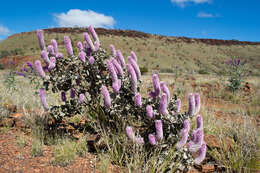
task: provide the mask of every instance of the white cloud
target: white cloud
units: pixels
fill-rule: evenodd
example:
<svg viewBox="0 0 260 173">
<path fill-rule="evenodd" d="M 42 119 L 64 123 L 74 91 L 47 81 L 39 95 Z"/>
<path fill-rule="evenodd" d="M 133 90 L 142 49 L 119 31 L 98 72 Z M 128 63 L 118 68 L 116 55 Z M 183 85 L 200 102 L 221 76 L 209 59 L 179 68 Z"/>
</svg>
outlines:
<svg viewBox="0 0 260 173">
<path fill-rule="evenodd" d="M 200 4 L 205 3 L 209 3 L 212 1 L 210 0 L 171 0 L 171 2 L 181 7 L 185 7 L 187 4 L 191 3 Z"/>
<path fill-rule="evenodd" d="M 10 32 L 8 28 L 2 25 L 0 25 L 0 36 L 8 35 Z"/>
<path fill-rule="evenodd" d="M 76 27 L 74 26 L 82 27 L 86 27 L 90 25 L 91 25 L 94 27 L 106 27 L 104 28 L 110 27 L 114 27 L 112 26 L 116 23 L 115 22 L 114 18 L 110 16 L 105 16 L 104 14 L 93 12 L 95 11 L 89 10 L 71 9 L 66 13 L 54 14 L 56 22 L 57 22 L 60 27 Z"/>
<path fill-rule="evenodd" d="M 212 18 L 219 17 L 219 15 L 214 15 L 210 13 L 203 12 L 199 12 L 197 15 L 197 17 L 202 18 Z"/>
</svg>

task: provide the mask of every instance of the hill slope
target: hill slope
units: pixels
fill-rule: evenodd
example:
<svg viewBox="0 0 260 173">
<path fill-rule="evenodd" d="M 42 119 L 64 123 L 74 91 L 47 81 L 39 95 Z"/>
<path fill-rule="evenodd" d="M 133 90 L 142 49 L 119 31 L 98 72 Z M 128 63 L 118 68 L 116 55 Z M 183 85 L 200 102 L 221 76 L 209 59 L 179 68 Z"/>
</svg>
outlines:
<svg viewBox="0 0 260 173">
<path fill-rule="evenodd" d="M 109 44 L 114 44 L 117 49 L 121 49 L 125 58 L 129 55 L 131 50 L 135 51 L 139 59 L 139 65 L 147 68 L 150 70 L 155 69 L 159 69 L 163 72 L 172 72 L 173 67 L 177 66 L 182 72 L 189 73 L 197 72 L 214 73 L 222 74 L 225 67 L 224 63 L 231 57 L 238 57 L 243 60 L 247 60 L 248 67 L 251 75 L 260 75 L 260 42 L 242 42 L 234 40 L 197 39 L 182 37 L 169 37 L 149 34 L 141 32 L 126 30 L 111 30 L 99 28 L 97 30 L 101 41 L 102 47 L 109 51 Z M 24 61 L 39 58 L 40 50 L 35 32 L 27 32 L 25 33 L 15 34 L 0 42 L 0 56 L 11 54 L 13 55 L 6 58 L 14 57 L 15 54 L 18 60 Z M 83 41 L 82 33 L 88 31 L 84 28 L 52 28 L 52 29 L 44 29 L 46 45 L 54 37 L 58 42 L 60 51 L 65 53 L 63 39 L 64 35 L 70 35 L 74 46 L 79 41 Z"/>
</svg>

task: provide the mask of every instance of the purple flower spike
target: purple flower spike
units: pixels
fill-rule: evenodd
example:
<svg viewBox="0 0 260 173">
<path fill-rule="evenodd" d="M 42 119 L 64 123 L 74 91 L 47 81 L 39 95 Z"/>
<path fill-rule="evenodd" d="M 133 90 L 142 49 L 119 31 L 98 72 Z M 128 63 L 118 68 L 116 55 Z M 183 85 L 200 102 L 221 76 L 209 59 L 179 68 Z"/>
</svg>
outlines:
<svg viewBox="0 0 260 173">
<path fill-rule="evenodd" d="M 206 153 L 206 144 L 204 143 L 199 149 L 197 156 L 194 160 L 195 164 L 199 164 L 205 159 Z"/>
<path fill-rule="evenodd" d="M 110 44 L 110 49 L 113 57 L 116 57 L 116 50 L 113 44 Z"/>
<path fill-rule="evenodd" d="M 176 100 L 177 109 L 177 113 L 180 113 L 181 107 L 181 100 L 179 99 Z"/>
<path fill-rule="evenodd" d="M 184 119 L 184 125 L 183 129 L 187 131 L 188 133 L 190 130 L 190 122 L 187 118 L 185 121 Z"/>
<path fill-rule="evenodd" d="M 154 118 L 154 115 L 152 106 L 148 105 L 146 108 L 146 113 L 147 117 L 151 119 Z"/>
<path fill-rule="evenodd" d="M 138 144 L 144 144 L 144 139 L 141 137 L 137 137 L 136 139 L 135 137 L 135 142 Z"/>
<path fill-rule="evenodd" d="M 137 57 L 134 51 L 131 51 L 131 56 L 137 63 Z"/>
<path fill-rule="evenodd" d="M 82 42 L 78 42 L 77 45 L 78 48 L 80 52 L 84 50 Z"/>
<path fill-rule="evenodd" d="M 164 115 L 168 114 L 168 109 L 167 111 L 168 105 L 167 96 L 164 92 L 160 99 L 160 106 L 159 110 L 160 114 Z"/>
<path fill-rule="evenodd" d="M 90 47 L 91 51 L 95 51 L 95 47 L 89 35 L 87 34 L 89 33 L 83 33 L 84 38 L 88 46 L 89 49 Z"/>
<path fill-rule="evenodd" d="M 128 61 L 133 67 L 137 77 L 137 80 L 140 80 L 141 76 L 141 73 L 138 65 L 136 61 L 130 56 L 128 57 Z"/>
<path fill-rule="evenodd" d="M 185 145 L 187 141 L 188 137 L 188 131 L 187 131 L 184 129 L 181 130 L 181 135 L 182 137 L 180 141 L 176 144 L 176 148 L 179 149 Z"/>
<path fill-rule="evenodd" d="M 149 143 L 152 145 L 156 145 L 157 144 L 155 135 L 154 134 L 150 134 L 148 135 Z"/>
<path fill-rule="evenodd" d="M 47 51 L 46 50 L 42 50 L 41 52 L 41 56 L 44 61 L 48 66 L 50 62 Z"/>
<path fill-rule="evenodd" d="M 240 59 L 237 60 L 237 65 L 240 65 Z"/>
<path fill-rule="evenodd" d="M 92 66 L 94 64 L 95 60 L 93 56 L 90 56 L 89 58 L 89 62 Z"/>
<path fill-rule="evenodd" d="M 100 42 L 98 37 L 93 27 L 90 25 L 88 28 L 88 29 L 90 32 L 93 38 L 96 42 Z"/>
<path fill-rule="evenodd" d="M 17 75 L 21 76 L 26 77 L 26 75 L 24 73 L 20 72 L 16 72 Z"/>
<path fill-rule="evenodd" d="M 66 93 L 65 92 L 61 92 L 61 98 L 63 102 L 66 102 Z"/>
<path fill-rule="evenodd" d="M 111 58 L 111 61 L 115 68 L 117 72 L 117 73 L 119 76 L 123 76 L 124 73 L 122 67 L 121 66 L 115 58 Z"/>
<path fill-rule="evenodd" d="M 117 76 L 116 72 L 113 65 L 110 60 L 107 60 L 106 63 L 108 70 L 111 76 L 113 82 L 117 82 L 118 79 Z"/>
<path fill-rule="evenodd" d="M 23 71 L 28 72 L 28 69 L 24 67 L 22 70 Z"/>
<path fill-rule="evenodd" d="M 118 80 L 112 83 L 113 92 L 114 91 L 116 93 L 118 93 L 120 89 L 121 85 L 121 80 Z"/>
<path fill-rule="evenodd" d="M 170 92 L 168 88 L 169 87 L 167 87 L 165 82 L 161 82 L 160 85 L 160 87 L 163 93 L 165 93 L 167 96 L 167 100 L 169 104 L 170 101 Z"/>
<path fill-rule="evenodd" d="M 159 141 L 161 141 L 163 138 L 163 132 L 162 121 L 160 120 L 155 120 L 156 135 L 156 139 Z"/>
<path fill-rule="evenodd" d="M 43 32 L 43 30 L 37 30 L 37 36 L 39 43 L 39 47 L 40 45 L 41 50 L 45 50 L 46 49 L 45 44 Z"/>
<path fill-rule="evenodd" d="M 142 99 L 140 93 L 137 93 L 135 96 L 135 102 L 137 106 L 141 108 L 142 106 Z"/>
<path fill-rule="evenodd" d="M 197 125 L 197 129 L 203 129 L 203 119 L 202 115 L 198 115 L 196 119 Z"/>
<path fill-rule="evenodd" d="M 64 36 L 64 40 L 65 46 L 68 56 L 73 56 L 73 50 L 70 38 L 68 37 L 70 36 Z"/>
<path fill-rule="evenodd" d="M 86 61 L 85 56 L 86 58 L 86 53 L 83 51 L 82 50 L 79 54 L 79 57 L 82 62 L 85 63 Z"/>
<path fill-rule="evenodd" d="M 33 66 L 30 62 L 26 62 L 27 66 L 32 70 L 33 70 Z"/>
<path fill-rule="evenodd" d="M 129 139 L 133 141 L 135 140 L 135 137 L 132 127 L 128 126 L 126 128 L 126 133 Z"/>
<path fill-rule="evenodd" d="M 126 65 L 128 72 L 128 74 L 130 75 L 131 85 L 131 89 L 133 93 L 134 91 L 134 94 L 137 90 L 137 78 L 134 70 L 132 66 L 133 65 L 128 64 Z"/>
<path fill-rule="evenodd" d="M 55 55 L 56 54 L 58 53 L 58 48 L 57 41 L 54 39 L 51 40 L 51 44 L 53 47 Z"/>
<path fill-rule="evenodd" d="M 189 150 L 189 151 L 193 152 L 197 152 L 201 146 L 204 142 L 204 135 L 203 130 L 196 130 L 195 133 L 196 133 L 194 138 L 194 135 L 192 138 L 193 140 L 189 142 L 187 146 Z"/>
<path fill-rule="evenodd" d="M 70 91 L 70 98 L 73 98 L 71 99 L 75 98 L 75 90 L 72 88 Z"/>
<path fill-rule="evenodd" d="M 200 109 L 200 94 L 199 93 L 195 93 L 194 95 L 195 99 L 195 115 L 197 115 L 199 113 Z"/>
<path fill-rule="evenodd" d="M 79 102 L 79 104 L 83 103 L 84 99 L 85 101 L 85 96 L 82 92 L 79 96 L 78 104 Z"/>
<path fill-rule="evenodd" d="M 38 60 L 36 60 L 35 63 L 35 68 L 40 77 L 43 79 L 46 77 L 45 72 L 44 72 L 40 61 Z"/>
<path fill-rule="evenodd" d="M 188 110 L 188 114 L 191 116 L 194 116 L 195 114 L 195 97 L 191 92 L 188 97 L 189 106 Z"/>
<path fill-rule="evenodd" d="M 98 51 L 100 46 L 100 43 L 96 41 L 94 43 L 95 51 Z"/>
<path fill-rule="evenodd" d="M 48 47 L 48 51 L 49 55 L 54 56 L 55 54 L 54 49 L 52 45 L 49 45 Z"/>
<path fill-rule="evenodd" d="M 44 109 L 46 111 L 48 111 L 48 107 L 47 103 L 46 98 L 45 90 L 41 88 L 39 92 L 41 101 Z"/>
<path fill-rule="evenodd" d="M 124 57 L 123 56 L 120 50 L 117 50 L 116 53 L 116 57 L 119 62 L 123 68 L 124 68 L 126 64 L 125 63 Z"/>
<path fill-rule="evenodd" d="M 56 56 L 57 59 L 59 59 L 63 58 L 63 54 L 61 53 L 57 53 Z"/>
<path fill-rule="evenodd" d="M 150 96 L 155 99 L 158 95 L 159 97 L 160 91 L 160 83 L 159 79 L 158 74 L 153 74 L 152 76 L 152 80 L 154 88 L 154 91 L 150 93 Z"/>
<path fill-rule="evenodd" d="M 109 93 L 106 86 L 102 85 L 101 90 L 101 94 L 102 94 L 104 98 L 105 106 L 108 108 L 110 108 L 111 104 L 110 94 Z"/>
<path fill-rule="evenodd" d="M 51 57 L 50 60 L 50 62 L 48 68 L 50 70 L 54 69 L 56 65 L 56 58 L 55 57 Z"/>
</svg>

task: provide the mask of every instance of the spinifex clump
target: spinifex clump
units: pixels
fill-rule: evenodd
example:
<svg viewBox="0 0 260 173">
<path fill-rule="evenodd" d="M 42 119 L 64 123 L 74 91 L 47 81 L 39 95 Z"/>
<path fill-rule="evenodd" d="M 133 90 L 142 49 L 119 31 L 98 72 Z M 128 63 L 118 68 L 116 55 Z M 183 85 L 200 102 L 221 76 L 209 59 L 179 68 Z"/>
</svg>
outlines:
<svg viewBox="0 0 260 173">
<path fill-rule="evenodd" d="M 43 80 L 43 88 L 39 91 L 44 108 L 54 120 L 55 127 L 66 117 L 70 117 L 78 114 L 83 115 L 83 112 L 91 117 L 91 123 L 97 123 L 105 130 L 115 135 L 123 131 L 131 142 L 140 145 L 144 145 L 146 152 L 151 153 L 156 148 L 160 149 L 159 159 L 161 163 L 167 156 L 170 150 L 176 146 L 176 159 L 181 160 L 181 166 L 178 166 L 183 169 L 189 167 L 194 161 L 198 164 L 204 159 L 206 151 L 206 146 L 203 137 L 202 116 L 197 117 L 197 129 L 193 131 L 190 141 L 187 149 L 186 144 L 189 138 L 190 124 L 190 119 L 199 113 L 200 105 L 200 98 L 199 94 L 189 94 L 189 108 L 188 112 L 180 113 L 181 102 L 175 95 L 171 97 L 169 90 L 165 83 L 159 80 L 158 74 L 153 74 L 152 79 L 154 89 L 148 98 L 142 97 L 140 93 L 141 75 L 136 54 L 132 51 L 126 64 L 125 59 L 120 50 L 116 50 L 114 46 L 110 44 L 111 54 L 109 54 L 102 48 L 98 37 L 94 29 L 90 25 L 89 30 L 95 42 L 93 43 L 88 33 L 83 33 L 84 42 L 78 42 L 77 45 L 79 53 L 73 52 L 71 41 L 68 36 L 63 37 L 68 56 L 66 59 L 58 50 L 57 42 L 53 39 L 50 45 L 46 48 L 42 31 L 36 31 L 42 51 L 41 54 L 44 64 L 43 68 L 40 61 L 35 61 L 35 68 L 39 75 Z M 59 93 L 63 104 L 51 106 L 47 104 L 44 90 L 50 90 L 55 93 Z M 197 153 L 197 157 L 193 160 L 191 152 Z M 169 167 L 175 165 L 173 160 Z"/>
</svg>

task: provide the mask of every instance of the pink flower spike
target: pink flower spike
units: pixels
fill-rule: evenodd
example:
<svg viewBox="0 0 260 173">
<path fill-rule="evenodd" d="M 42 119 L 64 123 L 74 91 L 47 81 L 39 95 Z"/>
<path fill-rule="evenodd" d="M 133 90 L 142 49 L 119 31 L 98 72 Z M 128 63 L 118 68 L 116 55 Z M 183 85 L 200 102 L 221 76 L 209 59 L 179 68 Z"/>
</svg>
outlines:
<svg viewBox="0 0 260 173">
<path fill-rule="evenodd" d="M 144 139 L 142 137 L 138 137 L 136 138 L 135 139 L 135 143 L 140 144 L 144 144 Z"/>
<path fill-rule="evenodd" d="M 132 127 L 128 126 L 126 128 L 126 133 L 129 139 L 133 141 L 135 141 L 135 137 Z"/>
<path fill-rule="evenodd" d="M 118 75 L 121 76 L 123 76 L 124 72 L 121 66 L 115 58 L 111 58 L 111 61 L 114 66 L 116 70 Z"/>
<path fill-rule="evenodd" d="M 89 62 L 92 66 L 94 64 L 95 60 L 93 56 L 90 56 L 89 58 Z"/>
<path fill-rule="evenodd" d="M 51 44 L 53 47 L 55 55 L 54 53 L 55 56 L 58 52 L 58 48 L 57 41 L 54 39 L 51 40 Z"/>
<path fill-rule="evenodd" d="M 70 38 L 68 37 L 70 36 L 64 36 L 64 39 L 65 47 L 67 51 L 68 56 L 73 56 L 73 50 Z"/>
<path fill-rule="evenodd" d="M 78 42 L 77 45 L 78 48 L 80 52 L 84 50 L 82 42 Z"/>
<path fill-rule="evenodd" d="M 55 57 L 51 57 L 50 59 L 50 63 L 48 67 L 49 70 L 51 70 L 55 68 L 56 64 L 56 58 Z"/>
<path fill-rule="evenodd" d="M 124 58 L 120 50 L 117 50 L 116 53 L 116 57 L 119 62 L 123 68 L 126 66 Z"/>
<path fill-rule="evenodd" d="M 134 51 L 131 51 L 131 56 L 137 63 L 137 57 Z"/>
<path fill-rule="evenodd" d="M 46 50 L 42 50 L 41 52 L 41 56 L 44 61 L 46 64 L 47 65 L 49 65 L 50 62 L 47 51 Z"/>
<path fill-rule="evenodd" d="M 206 155 L 206 147 L 207 149 L 206 144 L 205 142 L 199 149 L 197 156 L 194 161 L 196 163 L 194 164 L 199 164 L 205 159 Z"/>
<path fill-rule="evenodd" d="M 126 66 L 128 71 L 129 76 L 130 74 L 131 88 L 132 92 L 134 92 L 134 94 L 137 90 L 137 80 L 135 72 L 131 64 L 127 64 Z"/>
<path fill-rule="evenodd" d="M 44 72 L 40 61 L 38 60 L 36 60 L 35 63 L 35 68 L 40 77 L 43 79 L 46 77 L 45 72 Z"/>
<path fill-rule="evenodd" d="M 88 46 L 92 51 L 95 51 L 95 47 L 89 35 L 87 34 L 89 33 L 83 33 L 84 39 L 85 39 Z"/>
<path fill-rule="evenodd" d="M 108 108 L 110 108 L 111 104 L 110 94 L 109 93 L 106 86 L 102 85 L 101 90 L 101 94 L 102 94 L 104 98 L 105 106 Z"/>
<path fill-rule="evenodd" d="M 176 102 L 177 109 L 177 113 L 180 113 L 181 107 L 181 99 L 177 99 Z"/>
<path fill-rule="evenodd" d="M 83 103 L 85 99 L 85 96 L 82 92 L 79 96 L 78 104 L 79 102 L 79 104 Z"/>
<path fill-rule="evenodd" d="M 45 44 L 43 32 L 43 30 L 37 30 L 37 36 L 39 44 L 41 50 L 45 50 L 46 49 Z"/>
<path fill-rule="evenodd" d="M 113 44 L 110 44 L 110 49 L 113 57 L 116 57 L 116 50 Z"/>
<path fill-rule="evenodd" d="M 183 124 L 184 127 L 182 128 L 188 132 L 190 131 L 190 123 L 189 119 L 185 119 L 187 120 L 184 120 L 184 126 Z"/>
<path fill-rule="evenodd" d="M 46 111 L 48 111 L 48 107 L 47 103 L 46 98 L 45 90 L 41 88 L 39 92 L 41 101 L 44 109 Z"/>
<path fill-rule="evenodd" d="M 148 105 L 146 107 L 146 115 L 149 119 L 153 119 L 154 117 L 153 109 L 152 106 Z"/>
<path fill-rule="evenodd" d="M 156 139 L 159 141 L 161 141 L 163 138 L 163 132 L 162 121 L 160 120 L 155 120 L 156 135 Z"/>
<path fill-rule="evenodd" d="M 193 94 L 191 92 L 188 97 L 189 106 L 188 110 L 188 114 L 191 116 L 194 116 L 195 114 L 195 98 Z"/>
<path fill-rule="evenodd" d="M 203 130 L 196 130 L 195 138 L 195 140 L 193 136 L 193 140 L 189 142 L 189 143 L 188 147 L 189 151 L 193 152 L 197 152 L 201 146 L 204 142 L 204 135 Z"/>
<path fill-rule="evenodd" d="M 86 53 L 83 51 L 82 50 L 79 54 L 79 57 L 82 62 L 85 63 L 86 61 L 85 56 L 86 58 Z"/>
<path fill-rule="evenodd" d="M 100 42 L 98 36 L 95 31 L 93 27 L 90 25 L 88 28 L 88 29 L 90 32 L 93 38 L 96 42 Z"/>
<path fill-rule="evenodd" d="M 148 135 L 149 143 L 152 145 L 156 145 L 157 144 L 155 135 L 154 134 L 150 134 Z"/>
<path fill-rule="evenodd" d="M 106 62 L 107 68 L 109 72 L 109 73 L 111 76 L 113 82 L 116 82 L 118 79 L 116 72 L 113 65 L 110 60 L 107 60 Z"/>
<path fill-rule="evenodd" d="M 180 141 L 176 144 L 176 148 L 179 149 L 185 145 L 187 141 L 188 137 L 188 131 L 187 131 L 184 129 L 181 130 L 181 135 L 182 137 Z"/>
<path fill-rule="evenodd" d="M 140 80 L 141 77 L 141 73 L 138 65 L 136 61 L 130 56 L 128 57 L 128 61 L 132 66 L 133 67 L 136 74 L 137 80 Z"/>
<path fill-rule="evenodd" d="M 120 80 L 113 82 L 112 85 L 113 91 L 116 93 L 118 93 L 120 89 L 119 82 L 118 81 Z"/>
<path fill-rule="evenodd" d="M 164 115 L 168 114 L 168 109 L 167 111 L 168 105 L 167 96 L 164 92 L 160 99 L 160 106 L 159 110 L 160 114 Z"/>
<path fill-rule="evenodd" d="M 160 83 L 159 79 L 158 74 L 153 74 L 152 76 L 152 80 L 154 88 L 154 92 L 152 92 L 151 91 L 150 96 L 155 99 L 158 95 L 159 97 L 160 91 Z"/>
<path fill-rule="evenodd" d="M 199 113 L 200 109 L 200 94 L 199 93 L 196 93 L 194 94 L 195 98 L 195 115 L 197 115 Z"/>
<path fill-rule="evenodd" d="M 197 129 L 203 129 L 203 119 L 202 115 L 198 115 L 196 119 L 197 125 Z"/>
<path fill-rule="evenodd" d="M 137 106 L 141 108 L 142 106 L 142 99 L 140 93 L 137 93 L 135 96 L 135 102 Z"/>
<path fill-rule="evenodd" d="M 48 48 L 48 52 L 50 56 L 55 56 L 55 54 L 54 49 L 52 45 L 49 45 Z"/>
<path fill-rule="evenodd" d="M 63 54 L 61 53 L 57 53 L 56 56 L 57 59 L 59 59 L 63 58 Z"/>
<path fill-rule="evenodd" d="M 100 43 L 96 41 L 94 43 L 95 51 L 98 51 L 100 46 Z"/>
<path fill-rule="evenodd" d="M 160 87 L 163 93 L 165 93 L 167 96 L 167 100 L 169 104 L 170 101 L 170 92 L 167 86 L 166 87 L 166 83 L 162 81 L 161 83 L 160 81 Z"/>
</svg>

